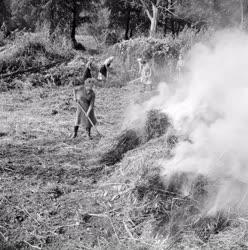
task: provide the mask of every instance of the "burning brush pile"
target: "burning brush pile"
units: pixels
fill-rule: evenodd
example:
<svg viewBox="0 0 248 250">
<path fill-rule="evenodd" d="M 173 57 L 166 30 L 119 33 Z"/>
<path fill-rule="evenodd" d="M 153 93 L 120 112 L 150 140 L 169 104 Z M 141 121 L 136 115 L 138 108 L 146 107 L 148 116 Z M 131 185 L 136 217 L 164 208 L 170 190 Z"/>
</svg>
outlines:
<svg viewBox="0 0 248 250">
<path fill-rule="evenodd" d="M 167 133 L 168 130 L 171 125 L 169 118 L 167 115 L 157 110 L 152 110 L 147 113 L 146 122 L 144 128 L 139 130 L 137 129 L 131 129 L 124 131 L 121 135 L 116 138 L 116 141 L 112 148 L 101 157 L 100 163 L 107 166 L 111 166 L 121 161 L 125 153 L 136 148 L 141 145 L 153 139 L 161 136 Z"/>
<path fill-rule="evenodd" d="M 122 170 L 122 175 L 120 176 L 118 171 L 112 173 L 112 176 L 107 180 L 110 182 L 124 183 L 121 189 L 113 191 L 115 199 L 113 206 L 122 207 L 121 214 L 115 214 L 115 226 L 122 232 L 127 233 L 129 237 L 154 244 L 154 239 L 168 239 L 167 243 L 176 249 L 183 248 L 186 240 L 191 239 L 196 244 L 207 244 L 215 237 L 221 237 L 222 233 L 231 228 L 231 222 L 226 212 L 221 211 L 210 214 L 206 208 L 209 201 L 209 191 L 214 189 L 215 183 L 210 179 L 204 175 L 186 171 L 176 171 L 169 175 L 162 175 L 160 166 L 155 161 L 156 157 L 159 160 L 159 154 L 163 151 L 171 152 L 171 148 L 174 148 L 178 142 L 178 138 L 174 135 L 170 135 L 172 130 L 172 123 L 167 115 L 157 110 L 152 110 L 147 113 L 145 126 L 139 130 L 131 129 L 123 132 L 120 136 L 116 138 L 116 142 L 110 150 L 103 155 L 100 161 L 103 165 L 108 166 L 114 165 L 122 160 L 125 153 L 138 147 L 140 148 L 136 150 L 121 162 Z M 163 249 L 160 245 L 155 249 Z M 120 234 L 120 238 L 126 236 Z M 160 155 L 164 158 L 164 153 Z M 171 156 L 172 155 L 168 155 L 168 160 Z M 124 229 L 122 226 L 124 220 Z M 118 221 L 120 217 L 122 221 Z"/>
<path fill-rule="evenodd" d="M 155 242 L 162 245 L 153 247 L 156 249 L 247 249 L 248 235 L 247 225 L 248 183 L 248 168 L 247 139 L 244 135 L 248 134 L 248 113 L 243 109 L 248 103 L 247 78 L 248 80 L 247 59 L 244 55 L 248 52 L 248 34 L 238 31 L 219 32 L 211 41 L 209 45 L 196 46 L 190 53 L 190 59 L 187 63 L 188 75 L 180 81 L 172 90 L 158 96 L 149 102 L 149 106 L 155 107 L 159 103 L 172 120 L 177 133 L 188 138 L 180 141 L 170 153 L 166 154 L 166 145 L 163 140 L 164 136 L 145 145 L 129 153 L 122 161 L 119 169 L 112 173 L 109 182 L 120 185 L 114 197 L 119 197 L 114 206 L 122 209 L 120 218 L 123 222 L 123 216 L 126 225 L 124 229 L 130 238 L 137 239 L 151 245 Z M 162 134 L 167 134 L 166 124 L 161 131 L 150 117 L 157 117 L 158 113 L 154 116 L 150 113 L 147 117 L 146 127 L 137 135 L 140 139 L 140 145 Z"/>
<path fill-rule="evenodd" d="M 192 180 L 192 173 L 182 173 L 175 174 L 169 178 L 164 180 L 159 173 L 148 174 L 142 177 L 142 181 L 137 182 L 130 195 L 125 199 L 130 203 L 125 206 L 129 207 L 128 212 L 130 219 L 135 226 L 128 225 L 133 228 L 132 232 L 138 237 L 144 237 L 147 233 L 147 227 L 150 230 L 149 235 L 154 238 L 165 238 L 170 239 L 170 242 L 177 247 L 183 246 L 185 238 L 193 237 L 194 241 L 204 243 L 208 242 L 211 238 L 230 226 L 230 221 L 224 212 L 219 212 L 213 215 L 209 215 L 203 212 L 205 203 L 208 196 L 208 189 L 209 181 L 205 176 L 193 174 L 194 178 Z M 187 185 L 188 192 L 186 195 L 183 191 Z"/>
</svg>

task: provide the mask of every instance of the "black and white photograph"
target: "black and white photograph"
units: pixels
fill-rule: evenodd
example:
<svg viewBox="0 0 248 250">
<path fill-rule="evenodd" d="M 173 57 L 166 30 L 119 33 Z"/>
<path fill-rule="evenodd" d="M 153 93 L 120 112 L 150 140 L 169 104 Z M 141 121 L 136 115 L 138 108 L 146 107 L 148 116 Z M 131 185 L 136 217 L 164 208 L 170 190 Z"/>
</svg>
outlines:
<svg viewBox="0 0 248 250">
<path fill-rule="evenodd" d="M 0 0 L 0 250 L 220 250 L 248 250 L 248 144 L 248 50 L 248 0 Z"/>
</svg>

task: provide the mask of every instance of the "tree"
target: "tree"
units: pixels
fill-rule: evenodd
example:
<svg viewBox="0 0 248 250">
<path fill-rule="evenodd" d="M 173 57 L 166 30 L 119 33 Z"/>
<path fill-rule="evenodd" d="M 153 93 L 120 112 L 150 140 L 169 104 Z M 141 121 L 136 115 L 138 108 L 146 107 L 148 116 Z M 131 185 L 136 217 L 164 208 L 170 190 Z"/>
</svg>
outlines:
<svg viewBox="0 0 248 250">
<path fill-rule="evenodd" d="M 62 30 L 66 31 L 69 29 L 70 33 L 70 37 L 74 48 L 78 48 L 78 44 L 75 37 L 76 35 L 76 28 L 82 23 L 89 22 L 90 18 L 91 11 L 95 6 L 95 0 L 42 0 L 42 12 L 50 24 L 50 34 L 54 33 L 55 28 L 59 26 Z"/>
<path fill-rule="evenodd" d="M 10 13 L 7 7 L 8 7 L 8 2 L 4 0 L 0 0 L 0 25 L 2 25 L 2 23 L 7 21 L 8 22 L 10 18 Z"/>
<path fill-rule="evenodd" d="M 151 38 L 152 37 L 156 34 L 158 22 L 158 16 L 159 8 L 161 1 L 162 0 L 140 0 L 150 21 L 150 30 L 149 34 Z"/>
<path fill-rule="evenodd" d="M 108 8 L 107 8 L 101 7 L 103 8 L 99 8 L 96 14 L 92 17 L 91 21 L 87 26 L 87 33 L 92 36 L 93 36 L 99 47 L 100 42 L 99 42 L 103 36 L 106 32 L 109 26 L 109 20 L 110 12 Z"/>
<path fill-rule="evenodd" d="M 120 28 L 125 31 L 124 32 L 124 39 L 127 40 L 133 35 L 135 29 L 140 25 L 144 24 L 144 17 L 142 14 L 142 8 L 139 3 L 135 0 L 106 0 L 104 4 L 104 7 L 108 8 L 110 11 L 109 21 L 110 20 L 109 28 L 119 29 Z"/>
<path fill-rule="evenodd" d="M 46 21 L 49 25 L 49 32 L 51 36 L 54 32 L 57 27 L 64 33 L 69 31 L 73 47 L 76 48 L 78 44 L 75 37 L 76 33 L 76 29 L 79 24 L 89 21 L 91 13 L 90 12 L 94 9 L 96 0 L 12 0 L 12 5 L 11 7 L 12 11 L 13 19 L 17 26 L 26 27 L 34 29 L 37 24 Z"/>
</svg>

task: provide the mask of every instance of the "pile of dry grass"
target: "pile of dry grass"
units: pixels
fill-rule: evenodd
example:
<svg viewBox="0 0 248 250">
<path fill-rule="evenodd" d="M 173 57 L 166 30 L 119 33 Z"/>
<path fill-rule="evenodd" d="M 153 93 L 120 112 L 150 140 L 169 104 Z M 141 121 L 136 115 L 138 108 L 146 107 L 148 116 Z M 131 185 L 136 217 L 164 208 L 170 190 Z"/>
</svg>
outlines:
<svg viewBox="0 0 248 250">
<path fill-rule="evenodd" d="M 69 48 L 65 49 L 60 47 L 53 43 L 46 37 L 42 34 L 29 34 L 22 37 L 19 37 L 16 39 L 11 47 L 1 52 L 0 63 L 0 71 L 3 73 L 1 74 L 13 72 L 19 70 L 24 70 L 28 68 L 35 67 L 43 66 L 55 61 L 71 58 L 72 54 Z"/>
<path fill-rule="evenodd" d="M 166 114 L 161 112 L 158 110 L 151 110 L 147 113 L 147 117 L 145 125 L 144 133 L 145 141 L 148 141 L 154 138 L 159 137 L 165 134 L 168 130 L 168 129 L 171 125 L 170 119 L 169 118 Z"/>
<path fill-rule="evenodd" d="M 206 215 L 206 203 L 209 199 L 209 190 L 214 184 L 208 177 L 194 173 L 184 172 L 178 172 L 169 176 L 161 176 L 161 170 L 156 161 L 167 157 L 171 157 L 169 148 L 164 147 L 168 136 L 155 139 L 143 146 L 127 155 L 120 165 L 120 168 L 116 168 L 112 176 L 107 180 L 110 184 L 115 183 L 119 184 L 118 188 L 113 189 L 114 204 L 114 208 L 119 208 L 114 220 L 116 228 L 124 227 L 119 235 L 122 237 L 129 237 L 138 241 L 157 246 L 153 249 L 170 249 L 172 245 L 174 249 L 178 249 L 182 246 L 201 246 L 208 244 L 211 239 L 221 237 L 222 233 L 232 228 L 232 224 L 230 220 L 233 217 L 221 211 L 212 216 Z M 184 243 L 182 242 L 186 238 L 188 242 Z M 154 137 L 158 137 L 155 132 Z M 175 137 L 170 139 L 174 141 Z M 105 186 L 107 181 L 104 181 Z M 168 153 L 166 157 L 166 150 Z"/>
<path fill-rule="evenodd" d="M 141 141 L 140 138 L 135 130 L 126 130 L 128 131 L 124 131 L 116 140 L 117 141 L 115 145 L 106 153 L 101 157 L 100 162 L 102 164 L 109 166 L 113 165 L 118 162 L 122 159 L 125 153 L 135 148 L 140 145 Z"/>
<path fill-rule="evenodd" d="M 116 138 L 116 142 L 112 148 L 102 156 L 100 160 L 100 164 L 103 164 L 107 166 L 110 166 L 120 162 L 126 152 L 132 150 L 154 138 L 160 137 L 166 133 L 171 125 L 170 121 L 167 115 L 157 110 L 152 110 L 147 113 L 147 117 L 144 129 L 140 130 L 136 129 L 131 129 L 124 131 L 121 135 Z"/>
<path fill-rule="evenodd" d="M 224 213 L 220 212 L 213 216 L 205 216 L 202 213 L 203 207 L 206 200 L 208 180 L 203 176 L 193 174 L 194 178 L 192 178 L 192 173 L 178 173 L 171 177 L 168 183 L 165 182 L 157 172 L 153 175 L 143 176 L 139 183 L 132 189 L 132 194 L 129 198 L 129 204 L 126 206 L 129 207 L 129 215 L 135 226 L 132 231 L 137 235 L 144 235 L 146 229 L 144 226 L 150 224 L 152 237 L 159 236 L 180 240 L 185 232 L 191 232 L 203 242 L 207 242 L 211 236 L 220 232 L 230 225 L 230 222 L 228 218 Z M 184 194 L 183 188 L 186 183 L 189 189 L 188 194 Z"/>
</svg>

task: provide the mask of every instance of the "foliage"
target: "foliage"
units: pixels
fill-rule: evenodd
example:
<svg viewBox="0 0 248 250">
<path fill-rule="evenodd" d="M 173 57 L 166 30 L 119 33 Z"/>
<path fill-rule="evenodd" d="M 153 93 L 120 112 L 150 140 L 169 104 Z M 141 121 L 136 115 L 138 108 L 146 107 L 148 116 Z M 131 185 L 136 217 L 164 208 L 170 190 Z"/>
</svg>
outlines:
<svg viewBox="0 0 248 250">
<path fill-rule="evenodd" d="M 95 8 L 95 1 L 87 0 L 69 0 L 71 1 L 63 0 L 12 0 L 11 11 L 12 9 L 12 19 L 15 24 L 17 28 L 29 28 L 33 30 L 37 27 L 43 25 L 44 23 L 48 25 L 49 29 L 49 34 L 54 36 L 56 30 L 57 30 L 71 38 L 72 44 L 75 49 L 83 49 L 82 45 L 78 44 L 75 38 L 76 32 L 76 28 L 82 23 L 89 22 L 90 20 L 89 12 Z"/>
<path fill-rule="evenodd" d="M 2 52 L 0 59 L 0 68 L 2 73 L 13 72 L 11 71 L 22 70 L 32 67 L 42 66 L 57 60 L 69 59 L 72 55 L 70 51 L 67 46 L 63 47 L 58 43 L 52 43 L 48 37 L 44 37 L 44 34 L 37 34 L 32 34 L 34 35 L 29 34 L 18 37 L 16 39 L 11 47 Z"/>
<path fill-rule="evenodd" d="M 109 20 L 110 12 L 108 8 L 99 8 L 96 14 L 91 18 L 91 22 L 86 26 L 87 33 L 92 36 L 93 36 L 99 46 L 100 41 L 103 39 L 104 35 L 108 30 L 109 24 Z"/>
<path fill-rule="evenodd" d="M 110 48 L 108 54 L 110 55 L 114 55 L 116 59 L 116 63 L 122 72 L 125 72 L 126 75 L 130 75 L 129 79 L 133 79 L 136 75 L 137 78 L 138 68 L 137 58 L 143 57 L 147 55 L 151 58 L 153 58 L 154 66 L 154 81 L 158 82 L 161 79 L 166 80 L 170 80 L 170 76 L 172 76 L 175 69 L 179 54 L 180 53 L 186 54 L 192 46 L 196 43 L 200 41 L 207 40 L 211 34 L 211 30 L 203 30 L 199 32 L 195 29 L 186 28 L 175 37 L 171 34 L 161 38 L 149 38 L 141 37 L 122 42 L 117 44 Z"/>
<path fill-rule="evenodd" d="M 138 30 L 141 32 L 146 30 L 143 29 L 148 27 L 147 22 L 147 20 L 145 20 L 144 15 L 142 11 L 142 7 L 138 4 L 138 2 L 126 0 L 106 0 L 104 6 L 108 8 L 110 11 L 110 21 L 109 28 L 117 30 L 122 29 L 125 33 L 123 37 L 124 39 L 128 39 L 133 36 L 133 34 L 137 32 Z"/>
</svg>

